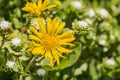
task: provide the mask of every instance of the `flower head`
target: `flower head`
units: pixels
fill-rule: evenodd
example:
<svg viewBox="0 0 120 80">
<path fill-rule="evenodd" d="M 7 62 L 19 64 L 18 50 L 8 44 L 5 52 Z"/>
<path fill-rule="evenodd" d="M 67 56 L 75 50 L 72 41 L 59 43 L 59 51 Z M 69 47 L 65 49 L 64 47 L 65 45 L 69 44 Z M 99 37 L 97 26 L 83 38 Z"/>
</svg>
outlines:
<svg viewBox="0 0 120 80">
<path fill-rule="evenodd" d="M 88 13 L 89 17 L 94 17 L 95 15 L 95 13 L 93 9 L 90 9 Z"/>
<path fill-rule="evenodd" d="M 78 21 L 78 25 L 82 28 L 87 28 L 88 24 L 86 21 Z"/>
<path fill-rule="evenodd" d="M 98 15 L 99 14 L 101 18 L 107 18 L 109 14 L 108 14 L 107 10 L 103 9 L 99 9 L 98 11 Z"/>
<path fill-rule="evenodd" d="M 43 69 L 38 69 L 37 71 L 37 75 L 42 76 L 44 76 L 46 73 L 47 72 Z"/>
<path fill-rule="evenodd" d="M 13 67 L 15 63 L 14 61 L 7 61 L 6 65 L 10 68 L 14 68 Z"/>
<path fill-rule="evenodd" d="M 85 19 L 86 22 L 91 25 L 93 24 L 92 20 L 88 19 Z"/>
<path fill-rule="evenodd" d="M 17 38 L 13 38 L 11 42 L 14 46 L 19 46 L 21 41 L 20 39 L 16 37 Z"/>
<path fill-rule="evenodd" d="M 115 63 L 114 59 L 109 59 L 105 61 L 107 62 L 106 63 L 109 65 L 114 66 L 116 62 Z"/>
<path fill-rule="evenodd" d="M 29 37 L 32 41 L 32 44 L 28 47 L 30 47 L 29 50 L 29 52 L 30 50 L 32 54 L 40 54 L 44 56 L 46 57 L 44 58 L 48 58 L 50 59 L 50 63 L 52 67 L 54 64 L 54 60 L 57 61 L 57 64 L 61 63 L 59 61 L 60 57 L 64 57 L 62 55 L 62 53 L 69 53 L 73 51 L 74 50 L 71 50 L 64 47 L 67 45 L 73 46 L 74 45 L 70 43 L 75 39 L 71 32 L 72 31 L 69 31 L 62 33 L 61 32 L 65 25 L 65 23 L 63 22 L 58 21 L 57 18 L 54 18 L 52 21 L 49 17 L 47 20 L 46 26 L 41 18 L 39 18 L 38 22 L 40 26 L 40 31 L 38 32 L 34 27 L 30 27 L 30 30 L 35 34 L 33 35 L 29 35 Z"/>
<path fill-rule="evenodd" d="M 11 24 L 7 21 L 1 21 L 0 24 L 0 28 L 4 30 L 9 28 Z"/>
<path fill-rule="evenodd" d="M 82 7 L 82 3 L 78 1 L 74 1 L 73 3 L 72 1 L 72 6 L 77 9 L 80 9 Z"/>
<path fill-rule="evenodd" d="M 51 0 L 45 0 L 42 4 L 42 0 L 38 0 L 38 1 L 37 5 L 35 2 L 27 2 L 27 4 L 25 5 L 26 6 L 21 9 L 28 12 L 29 12 L 36 15 L 37 16 L 39 16 L 41 13 L 42 12 L 46 10 L 46 9 L 50 9 L 56 6 L 57 5 L 50 5 L 49 7 L 50 1 Z"/>
<path fill-rule="evenodd" d="M 101 45 L 105 45 L 106 44 L 106 40 L 102 39 L 104 40 L 100 40 L 99 43 Z"/>
</svg>

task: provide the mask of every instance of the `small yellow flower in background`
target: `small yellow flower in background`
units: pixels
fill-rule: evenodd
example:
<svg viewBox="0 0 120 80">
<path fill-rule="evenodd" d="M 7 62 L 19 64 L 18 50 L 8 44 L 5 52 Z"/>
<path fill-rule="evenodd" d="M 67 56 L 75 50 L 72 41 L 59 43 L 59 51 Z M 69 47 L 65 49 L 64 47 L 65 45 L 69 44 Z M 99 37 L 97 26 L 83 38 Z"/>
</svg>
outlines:
<svg viewBox="0 0 120 80">
<path fill-rule="evenodd" d="M 69 53 L 73 51 L 74 50 L 72 50 L 65 48 L 66 45 L 73 46 L 75 45 L 71 43 L 75 38 L 74 37 L 72 33 L 70 32 L 72 31 L 67 31 L 63 33 L 61 33 L 63 28 L 64 28 L 65 24 L 64 22 L 60 22 L 57 18 L 54 18 L 52 21 L 49 17 L 47 20 L 47 22 L 45 25 L 43 19 L 41 18 L 39 18 L 38 22 L 40 27 L 40 31 L 38 32 L 34 27 L 30 27 L 30 29 L 33 33 L 35 35 L 30 34 L 32 35 L 29 35 L 29 39 L 33 40 L 32 41 L 32 44 L 28 47 L 30 47 L 29 50 L 29 52 L 30 50 L 32 54 L 40 54 L 44 56 L 45 58 L 49 58 L 50 60 L 50 65 L 53 66 L 54 66 L 54 62 L 57 61 L 58 66 L 60 62 L 60 57 L 65 57 L 61 54 L 65 53 Z"/>
<path fill-rule="evenodd" d="M 45 0 L 43 3 L 42 0 L 39 0 L 37 4 L 34 2 L 27 2 L 27 5 L 26 3 L 25 7 L 22 8 L 22 10 L 35 14 L 37 16 L 39 16 L 41 13 L 42 12 L 47 9 L 50 9 L 56 6 L 57 5 L 48 5 L 50 4 L 50 0 Z"/>
</svg>

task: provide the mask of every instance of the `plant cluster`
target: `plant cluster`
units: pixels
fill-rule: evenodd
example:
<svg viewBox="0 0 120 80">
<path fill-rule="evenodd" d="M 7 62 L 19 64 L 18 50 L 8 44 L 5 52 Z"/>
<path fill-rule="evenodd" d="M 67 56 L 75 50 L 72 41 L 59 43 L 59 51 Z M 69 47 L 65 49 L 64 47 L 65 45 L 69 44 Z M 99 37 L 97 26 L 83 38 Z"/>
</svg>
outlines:
<svg viewBox="0 0 120 80">
<path fill-rule="evenodd" d="M 0 80 L 119 80 L 120 78 L 120 37 L 119 39 L 120 31 L 120 4 L 120 0 L 0 0 L 0 58 Z"/>
</svg>

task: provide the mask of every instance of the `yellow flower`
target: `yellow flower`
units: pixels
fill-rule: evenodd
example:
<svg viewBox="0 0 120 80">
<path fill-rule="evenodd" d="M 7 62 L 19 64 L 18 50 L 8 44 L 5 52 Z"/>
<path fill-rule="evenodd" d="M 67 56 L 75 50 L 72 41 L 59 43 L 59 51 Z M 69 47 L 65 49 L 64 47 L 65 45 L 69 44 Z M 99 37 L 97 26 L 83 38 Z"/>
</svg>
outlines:
<svg viewBox="0 0 120 80">
<path fill-rule="evenodd" d="M 51 0 L 45 0 L 42 4 L 42 0 L 39 0 L 37 4 L 34 2 L 27 2 L 27 5 L 26 3 L 25 7 L 22 8 L 22 10 L 35 14 L 37 16 L 39 16 L 41 13 L 42 12 L 47 9 L 50 9 L 56 6 L 57 5 L 50 5 L 49 7 L 50 1 Z"/>
<path fill-rule="evenodd" d="M 40 27 L 40 31 L 37 31 L 34 27 L 30 27 L 30 29 L 33 33 L 35 35 L 30 34 L 32 35 L 29 35 L 29 39 L 33 40 L 32 41 L 32 44 L 30 45 L 31 47 L 29 48 L 29 52 L 30 50 L 32 54 L 40 54 L 44 56 L 45 58 L 49 58 L 50 60 L 50 65 L 53 66 L 54 66 L 54 61 L 57 61 L 57 64 L 61 63 L 60 62 L 60 57 L 65 57 L 61 54 L 65 53 L 69 53 L 73 51 L 74 50 L 71 50 L 64 47 L 68 45 L 70 46 L 74 46 L 74 44 L 70 43 L 75 39 L 72 33 L 70 32 L 72 31 L 67 31 L 63 33 L 61 33 L 63 28 L 64 28 L 65 24 L 64 22 L 61 22 L 55 18 L 52 20 L 49 18 L 48 17 L 47 22 L 45 25 L 43 19 L 41 18 L 39 18 L 38 22 Z"/>
</svg>

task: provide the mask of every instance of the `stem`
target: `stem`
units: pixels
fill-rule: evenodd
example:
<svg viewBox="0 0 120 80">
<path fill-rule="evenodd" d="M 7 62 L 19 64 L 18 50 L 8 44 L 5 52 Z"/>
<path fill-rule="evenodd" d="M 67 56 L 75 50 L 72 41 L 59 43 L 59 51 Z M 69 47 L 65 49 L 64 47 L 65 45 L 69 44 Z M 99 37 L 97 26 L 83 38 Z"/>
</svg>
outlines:
<svg viewBox="0 0 120 80">
<path fill-rule="evenodd" d="M 18 75 L 19 74 L 15 73 L 15 79 L 13 80 L 18 80 Z"/>
<path fill-rule="evenodd" d="M 31 66 L 32 64 L 38 56 L 39 55 L 35 55 L 30 61 L 25 70 L 25 72 L 27 72 Z"/>
<path fill-rule="evenodd" d="M 19 58 L 18 60 L 20 67 L 20 69 L 23 73 L 23 67 L 21 63 L 21 60 Z"/>
<path fill-rule="evenodd" d="M 39 55 L 35 55 L 30 61 L 26 68 L 25 67 L 25 72 L 27 72 L 32 65 L 32 64 L 35 60 L 35 59 L 39 57 Z M 41 61 L 43 58 L 42 56 Z"/>
</svg>

